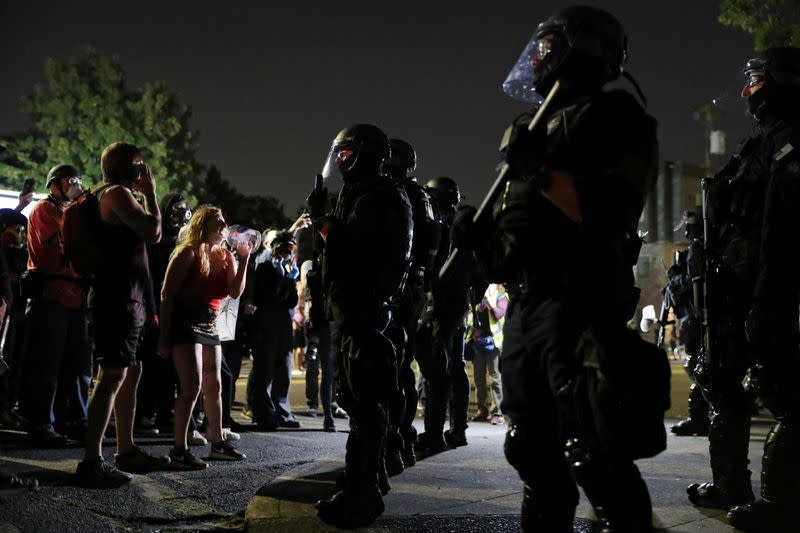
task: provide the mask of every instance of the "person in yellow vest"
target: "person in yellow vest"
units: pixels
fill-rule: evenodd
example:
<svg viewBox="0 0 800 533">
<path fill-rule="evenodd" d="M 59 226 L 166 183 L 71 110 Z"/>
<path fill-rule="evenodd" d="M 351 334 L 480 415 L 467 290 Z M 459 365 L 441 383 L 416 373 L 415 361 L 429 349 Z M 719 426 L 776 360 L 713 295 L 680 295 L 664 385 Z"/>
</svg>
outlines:
<svg viewBox="0 0 800 533">
<path fill-rule="evenodd" d="M 486 291 L 482 300 L 468 316 L 469 326 L 466 333 L 467 349 L 472 357 L 478 409 L 476 415 L 472 417 L 472 421 L 488 421 L 495 425 L 500 425 L 506 423 L 501 411 L 502 393 L 502 386 L 499 368 L 499 357 L 502 349 L 504 317 L 508 303 L 508 296 L 502 284 L 490 284 Z M 492 402 L 489 406 L 487 395 L 487 373 L 491 379 Z"/>
</svg>

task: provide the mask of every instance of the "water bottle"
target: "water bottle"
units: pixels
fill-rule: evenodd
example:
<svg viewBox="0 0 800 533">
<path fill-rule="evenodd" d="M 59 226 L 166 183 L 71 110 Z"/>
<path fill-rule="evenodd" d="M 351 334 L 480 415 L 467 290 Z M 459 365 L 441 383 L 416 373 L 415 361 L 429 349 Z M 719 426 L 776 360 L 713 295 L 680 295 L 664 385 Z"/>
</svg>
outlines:
<svg viewBox="0 0 800 533">
<path fill-rule="evenodd" d="M 229 225 L 227 229 L 226 240 L 231 250 L 235 250 L 239 243 L 252 242 L 252 252 L 259 252 L 261 245 L 261 233 L 254 229 L 249 228 L 245 226 L 235 224 L 233 225 Z"/>
</svg>

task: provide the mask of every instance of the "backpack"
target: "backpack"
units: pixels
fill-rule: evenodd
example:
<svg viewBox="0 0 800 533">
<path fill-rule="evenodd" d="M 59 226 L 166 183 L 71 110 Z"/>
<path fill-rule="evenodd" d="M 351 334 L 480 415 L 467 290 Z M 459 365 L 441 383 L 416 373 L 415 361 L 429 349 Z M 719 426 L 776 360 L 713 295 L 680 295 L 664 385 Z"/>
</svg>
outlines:
<svg viewBox="0 0 800 533">
<path fill-rule="evenodd" d="M 103 260 L 103 254 L 101 249 L 99 235 L 102 223 L 100 212 L 99 200 L 97 195 L 97 191 L 86 190 L 70 205 L 64 211 L 60 225 L 59 232 L 60 241 L 63 255 L 74 271 L 84 278 L 91 278 L 99 271 Z"/>
</svg>

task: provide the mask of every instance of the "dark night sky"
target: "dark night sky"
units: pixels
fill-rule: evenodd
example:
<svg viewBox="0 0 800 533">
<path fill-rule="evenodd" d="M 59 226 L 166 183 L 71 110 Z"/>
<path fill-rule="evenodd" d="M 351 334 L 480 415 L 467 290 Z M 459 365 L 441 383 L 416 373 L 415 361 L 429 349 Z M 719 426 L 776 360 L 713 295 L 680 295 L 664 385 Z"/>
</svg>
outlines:
<svg viewBox="0 0 800 533">
<path fill-rule="evenodd" d="M 435 2 L 323 1 L 286 2 L 280 7 L 270 7 L 271 2 L 237 1 L 206 3 L 131 2 L 126 13 L 119 2 L 13 2 L 0 0 L 0 29 L 3 57 L 0 67 L 0 131 L 7 133 L 27 128 L 28 122 L 19 110 L 19 98 L 42 79 L 45 58 L 64 58 L 84 43 L 119 57 L 133 87 L 148 81 L 164 81 L 193 108 L 192 126 L 200 132 L 200 162 L 217 165 L 228 180 L 244 193 L 276 195 L 291 213 L 304 199 L 338 129 L 356 122 L 372 122 L 392 136 L 408 139 L 418 151 L 420 180 L 446 174 L 458 179 L 470 203 L 478 203 L 494 176 L 498 144 L 505 126 L 525 107 L 505 96 L 499 87 L 540 20 L 565 3 L 550 1 Z M 616 14 L 628 31 L 630 59 L 626 69 L 636 77 L 648 98 L 650 111 L 659 121 L 662 159 L 681 159 L 700 164 L 704 160 L 702 126 L 692 118 L 692 109 L 716 96 L 732 82 L 751 51 L 752 39 L 739 30 L 719 25 L 717 0 L 675 0 L 668 2 L 613 0 L 585 3 L 602 7 Z M 731 121 L 740 127 L 729 143 L 736 141 L 747 120 L 739 114 Z"/>
</svg>

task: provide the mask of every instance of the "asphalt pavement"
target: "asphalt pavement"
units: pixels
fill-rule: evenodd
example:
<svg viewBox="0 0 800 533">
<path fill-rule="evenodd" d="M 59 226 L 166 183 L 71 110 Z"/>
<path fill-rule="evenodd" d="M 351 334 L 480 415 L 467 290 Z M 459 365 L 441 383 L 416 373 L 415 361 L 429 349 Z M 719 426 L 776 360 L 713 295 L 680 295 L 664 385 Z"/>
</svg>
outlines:
<svg viewBox="0 0 800 533">
<path fill-rule="evenodd" d="M 298 416 L 303 428 L 267 433 L 246 430 L 237 446 L 249 456 L 242 462 L 212 462 L 208 470 L 191 472 L 171 470 L 136 476 L 133 482 L 123 488 L 110 490 L 83 489 L 75 486 L 73 472 L 83 452 L 79 445 L 59 450 L 30 450 L 22 433 L 0 430 L 0 462 L 19 475 L 36 477 L 42 486 L 37 493 L 0 498 L 0 531 L 84 532 L 103 531 L 197 531 L 301 532 L 332 531 L 316 518 L 312 503 L 333 493 L 335 476 L 343 468 L 347 420 L 337 420 L 338 433 L 322 432 L 322 418 Z M 506 427 L 474 422 L 467 432 L 469 444 L 425 459 L 391 480 L 392 490 L 385 499 L 386 511 L 367 532 L 518 532 L 521 483 L 501 451 Z M 654 523 L 666 532 L 730 532 L 722 511 L 693 508 L 686 498 L 685 487 L 692 482 L 710 480 L 706 438 L 697 437 L 669 437 L 668 450 L 657 457 L 638 462 L 654 503 Z M 760 456 L 769 421 L 757 419 L 753 424 L 750 453 L 754 490 L 759 490 Z M 172 441 L 170 435 L 137 439 L 151 453 L 166 454 Z M 591 531 L 590 505 L 582 498 L 575 524 L 575 531 Z M 296 378 L 292 394 L 293 404 L 299 412 L 303 404 L 301 381 Z M 106 458 L 113 455 L 113 440 L 107 440 Z M 208 446 L 194 450 L 202 457 L 208 453 Z M 235 414 L 241 423 L 247 423 L 237 408 Z"/>
</svg>

